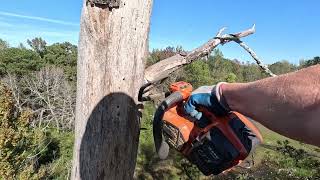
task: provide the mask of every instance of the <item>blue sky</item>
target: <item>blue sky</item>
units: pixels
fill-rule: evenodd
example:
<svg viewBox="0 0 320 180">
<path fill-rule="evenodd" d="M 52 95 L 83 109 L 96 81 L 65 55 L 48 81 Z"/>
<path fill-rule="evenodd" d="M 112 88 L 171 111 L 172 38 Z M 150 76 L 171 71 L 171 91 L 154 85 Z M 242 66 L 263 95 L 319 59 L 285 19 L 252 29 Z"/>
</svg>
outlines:
<svg viewBox="0 0 320 180">
<path fill-rule="evenodd" d="M 244 0 L 239 1 L 231 0 L 215 1 L 217 0 L 199 0 L 195 1 L 187 0 L 154 0 L 154 5 L 151 23 L 150 42 L 150 48 L 163 48 L 167 46 L 175 46 L 180 45 L 189 50 L 195 48 L 214 36 L 219 29 L 225 26 L 228 28 L 227 32 L 236 32 L 251 27 L 255 22 L 257 30 L 255 34 L 242 40 L 249 44 L 266 63 L 270 63 L 281 60 L 288 60 L 294 63 L 298 63 L 300 59 L 307 59 L 316 56 L 320 56 L 320 38 L 319 34 L 320 30 L 320 15 L 319 10 L 320 4 L 320 0 L 268 0 L 264 1 Z M 6 40 L 14 47 L 18 44 L 34 37 L 42 37 L 49 43 L 69 41 L 77 45 L 78 37 L 80 16 L 82 0 L 56 0 L 52 1 L 34 0 L 11 0 L 6 3 L 2 3 L 0 9 L 0 38 Z M 227 58 L 238 58 L 243 61 L 251 61 L 251 58 L 237 45 L 233 43 L 229 43 L 219 48 Z"/>
</svg>

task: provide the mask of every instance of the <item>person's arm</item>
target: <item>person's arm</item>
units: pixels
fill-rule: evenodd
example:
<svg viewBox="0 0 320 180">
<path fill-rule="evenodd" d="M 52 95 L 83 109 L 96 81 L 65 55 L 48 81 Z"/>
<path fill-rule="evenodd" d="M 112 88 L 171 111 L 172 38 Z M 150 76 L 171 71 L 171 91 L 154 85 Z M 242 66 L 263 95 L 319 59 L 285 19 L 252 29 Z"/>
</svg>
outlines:
<svg viewBox="0 0 320 180">
<path fill-rule="evenodd" d="M 223 97 L 231 110 L 237 111 L 259 122 L 270 129 L 290 138 L 298 140 L 315 145 L 320 146 L 320 65 L 316 65 L 296 72 L 248 83 L 239 83 L 225 84 L 220 88 Z"/>
</svg>

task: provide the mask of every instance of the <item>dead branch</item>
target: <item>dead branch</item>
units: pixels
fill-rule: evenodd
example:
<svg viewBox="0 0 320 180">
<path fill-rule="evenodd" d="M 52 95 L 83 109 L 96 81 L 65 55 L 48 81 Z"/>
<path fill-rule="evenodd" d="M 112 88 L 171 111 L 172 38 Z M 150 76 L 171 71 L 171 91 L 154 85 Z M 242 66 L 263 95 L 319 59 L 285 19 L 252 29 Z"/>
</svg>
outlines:
<svg viewBox="0 0 320 180">
<path fill-rule="evenodd" d="M 268 67 L 268 66 L 262 63 L 262 60 L 260 60 L 256 53 L 251 49 L 248 45 L 241 41 L 234 41 L 236 42 L 244 49 L 249 53 L 256 62 L 261 69 L 267 74 L 272 77 L 278 76 L 273 73 L 272 72 Z"/>
<path fill-rule="evenodd" d="M 246 50 L 256 62 L 261 69 L 267 74 L 272 77 L 274 77 L 276 76 L 267 66 L 262 63 L 262 61 L 252 49 L 246 44 L 242 41 L 241 41 L 239 37 L 242 36 L 246 36 L 251 35 L 246 33 L 249 33 L 245 31 L 235 34 L 226 34 L 222 36 L 217 36 L 216 38 L 220 39 L 222 42 L 222 44 L 232 41 L 233 41 L 239 44 L 242 48 Z M 254 26 L 250 29 L 255 29 L 255 25 L 252 25 Z"/>
<path fill-rule="evenodd" d="M 20 112 L 24 109 L 27 109 L 33 113 L 34 117 L 31 123 L 32 126 L 46 127 L 50 124 L 52 125 L 56 125 L 57 129 L 72 129 L 73 127 L 75 115 L 74 113 L 75 103 L 75 94 L 74 90 L 67 80 L 66 80 L 62 69 L 50 67 L 46 67 L 37 72 L 30 75 L 19 78 L 13 75 L 8 75 L 8 77 L 1 80 L 12 90 L 15 102 L 15 105 Z"/>
<path fill-rule="evenodd" d="M 222 34 L 225 29 L 226 28 L 221 28 L 215 38 L 210 39 L 207 43 L 206 43 L 198 48 L 186 54 L 178 54 L 176 55 L 161 61 L 149 67 L 145 70 L 145 83 L 152 82 L 156 82 L 161 80 L 167 77 L 173 72 L 185 65 L 189 64 L 195 60 L 200 59 L 204 57 L 209 55 L 213 49 L 217 47 L 219 44 L 223 44 L 232 41 L 227 39 L 227 37 L 232 35 L 230 35 L 222 35 Z M 253 27 L 242 32 L 237 33 L 233 34 L 233 37 L 234 36 L 238 39 L 248 36 L 254 33 L 255 31 L 255 26 L 253 26 Z"/>
</svg>

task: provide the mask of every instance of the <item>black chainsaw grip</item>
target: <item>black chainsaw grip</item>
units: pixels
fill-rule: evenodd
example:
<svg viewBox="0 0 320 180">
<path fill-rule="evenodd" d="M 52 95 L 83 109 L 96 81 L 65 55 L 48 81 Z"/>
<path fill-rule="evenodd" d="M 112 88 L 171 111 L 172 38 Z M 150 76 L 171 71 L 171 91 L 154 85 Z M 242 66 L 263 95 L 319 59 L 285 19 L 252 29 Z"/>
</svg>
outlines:
<svg viewBox="0 0 320 180">
<path fill-rule="evenodd" d="M 170 108 L 172 108 L 174 105 L 183 100 L 183 96 L 179 91 L 175 92 L 170 95 L 160 104 L 155 113 L 153 123 L 153 132 L 154 140 L 156 151 L 160 159 L 165 159 L 168 157 L 169 151 L 169 145 L 165 141 L 162 135 L 163 131 L 162 132 L 163 125 L 163 121 L 162 121 L 164 113 Z"/>
</svg>

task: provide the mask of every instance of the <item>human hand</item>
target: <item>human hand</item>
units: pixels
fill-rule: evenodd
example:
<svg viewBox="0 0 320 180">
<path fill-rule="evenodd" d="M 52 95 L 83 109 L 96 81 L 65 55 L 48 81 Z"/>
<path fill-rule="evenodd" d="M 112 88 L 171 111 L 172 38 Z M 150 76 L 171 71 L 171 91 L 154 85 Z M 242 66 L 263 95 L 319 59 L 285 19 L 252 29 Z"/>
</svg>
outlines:
<svg viewBox="0 0 320 180">
<path fill-rule="evenodd" d="M 221 91 L 221 85 L 226 84 L 225 82 L 221 82 L 214 86 L 202 86 L 192 92 L 192 94 L 186 103 L 185 102 L 184 108 L 186 113 L 197 120 L 202 124 L 206 122 L 207 121 L 200 111 L 199 110 L 200 106 L 201 107 L 205 108 L 217 116 L 222 116 L 227 115 L 230 111 L 230 109 L 223 97 Z"/>
</svg>

